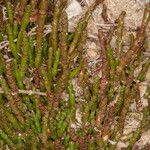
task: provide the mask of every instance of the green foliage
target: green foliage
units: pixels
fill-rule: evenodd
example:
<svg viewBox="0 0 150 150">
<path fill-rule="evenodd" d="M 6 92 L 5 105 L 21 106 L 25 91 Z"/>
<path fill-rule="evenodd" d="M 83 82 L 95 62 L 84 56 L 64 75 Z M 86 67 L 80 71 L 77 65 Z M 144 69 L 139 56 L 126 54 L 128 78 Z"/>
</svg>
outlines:
<svg viewBox="0 0 150 150">
<path fill-rule="evenodd" d="M 98 36 L 101 54 L 100 56 L 101 64 L 97 64 L 96 70 L 101 70 L 101 77 L 90 70 L 84 54 L 85 50 L 84 48 L 88 39 L 87 26 L 90 18 L 97 5 L 103 2 L 103 0 L 97 0 L 91 5 L 80 19 L 74 32 L 68 32 L 68 18 L 65 10 L 68 0 L 58 0 L 56 3 L 48 0 L 41 0 L 39 3 L 34 0 L 29 1 L 25 0 L 20 0 L 13 4 L 6 2 L 7 13 L 8 19 L 5 23 L 5 30 L 0 30 L 0 42 L 4 41 L 6 35 L 10 46 L 0 49 L 0 147 L 8 147 L 13 150 L 18 149 L 26 150 L 31 149 L 35 150 L 42 149 L 46 150 L 49 149 L 68 149 L 72 150 L 81 149 L 93 150 L 100 149 L 116 149 L 116 146 L 123 134 L 125 120 L 128 113 L 130 104 L 135 100 L 137 105 L 141 98 L 137 99 L 137 90 L 139 93 L 139 84 L 144 81 L 150 65 L 150 58 L 145 61 L 139 74 L 134 76 L 134 70 L 138 68 L 143 60 L 139 59 L 143 54 L 144 45 L 146 37 L 146 29 L 150 18 L 150 14 L 147 7 L 145 9 L 143 20 L 136 37 L 131 36 L 128 51 L 125 53 L 123 49 L 124 24 L 125 12 L 122 12 L 116 22 L 118 25 L 110 29 L 107 34 L 99 30 Z M 140 138 L 142 133 L 146 131 L 148 124 L 149 111 L 148 106 L 143 109 L 143 116 L 140 127 L 136 129 L 129 141 L 128 149 L 132 149 L 136 141 Z M 52 30 L 50 34 L 45 35 L 45 24 L 52 24 Z M 111 45 L 111 41 L 116 31 L 116 38 L 115 45 Z M 145 98 L 149 100 L 149 85 L 145 94 Z M 35 34 L 29 32 L 36 26 Z M 106 7 L 104 11 L 103 17 L 107 17 Z M 112 146 L 108 139 L 117 143 Z M 50 8 L 52 14 L 48 13 Z M 116 124 L 113 129 L 114 122 Z M 17 6 L 17 9 L 13 9 Z"/>
</svg>

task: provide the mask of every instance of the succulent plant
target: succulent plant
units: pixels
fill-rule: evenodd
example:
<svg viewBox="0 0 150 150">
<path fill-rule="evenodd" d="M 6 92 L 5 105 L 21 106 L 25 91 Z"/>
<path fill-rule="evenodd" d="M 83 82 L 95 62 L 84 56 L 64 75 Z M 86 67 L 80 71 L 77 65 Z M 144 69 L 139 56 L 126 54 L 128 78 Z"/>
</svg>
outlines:
<svg viewBox="0 0 150 150">
<path fill-rule="evenodd" d="M 124 20 L 126 13 L 122 12 L 116 21 L 117 25 L 112 27 L 106 34 L 100 29 L 98 32 L 99 46 L 101 63 L 98 67 L 102 73 L 101 78 L 97 75 L 90 77 L 87 66 L 87 62 L 84 56 L 86 42 L 88 38 L 87 31 L 87 26 L 92 13 L 99 4 L 103 3 L 104 0 L 96 0 L 86 11 L 80 19 L 77 26 L 73 32 L 68 31 L 68 17 L 65 10 L 68 2 L 67 0 L 59 0 L 55 1 L 47 0 L 29 0 L 21 0 L 12 3 L 8 1 L 3 4 L 7 11 L 7 19 L 3 21 L 0 14 L 0 109 L 0 148 L 5 150 L 8 146 L 11 149 L 25 150 L 32 149 L 55 150 L 68 149 L 72 150 L 79 149 L 83 150 L 110 149 L 116 149 L 117 144 L 122 136 L 126 117 L 129 111 L 130 104 L 135 100 L 137 109 L 141 102 L 140 96 L 138 98 L 139 90 L 139 83 L 143 82 L 150 65 L 150 57 L 145 61 L 139 73 L 135 75 L 134 71 L 140 66 L 143 61 L 143 53 L 145 48 L 146 34 L 146 29 L 150 20 L 150 14 L 149 5 L 146 6 L 141 25 L 138 30 L 136 35 L 131 35 L 129 50 L 123 51 Z M 149 105 L 141 110 L 143 117 L 140 125 L 129 139 L 128 150 L 132 149 L 135 143 L 148 128 L 149 109 Z M 73 83 L 74 79 L 78 79 L 78 84 L 82 90 L 82 97 L 83 101 L 79 101 L 76 95 L 76 90 Z M 102 13 L 103 18 L 107 23 L 107 6 L 103 5 L 104 9 Z M 51 27 L 51 32 L 45 35 L 45 28 L 46 24 Z M 149 86 L 147 86 L 147 90 L 144 96 L 149 101 Z M 115 32 L 116 36 L 115 46 L 111 44 Z M 81 116 L 81 122 L 78 122 L 77 115 L 78 109 Z M 34 34 L 30 31 L 34 29 Z M 7 37 L 8 43 L 5 42 Z M 114 143 L 109 142 L 111 139 Z"/>
</svg>

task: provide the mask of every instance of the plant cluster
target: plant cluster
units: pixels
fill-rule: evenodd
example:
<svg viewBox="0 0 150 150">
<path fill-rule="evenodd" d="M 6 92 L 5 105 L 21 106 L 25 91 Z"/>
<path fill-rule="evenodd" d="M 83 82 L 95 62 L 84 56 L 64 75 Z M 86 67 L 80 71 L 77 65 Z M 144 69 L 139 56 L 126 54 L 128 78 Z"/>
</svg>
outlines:
<svg viewBox="0 0 150 150">
<path fill-rule="evenodd" d="M 0 50 L 0 148 L 5 149 L 9 147 L 10 149 L 25 150 L 31 149 L 36 150 L 40 149 L 45 150 L 62 150 L 66 149 L 73 150 L 77 149 L 84 150 L 115 150 L 118 142 L 122 136 L 126 117 L 129 111 L 130 106 L 135 100 L 137 110 L 144 113 L 139 127 L 128 139 L 129 143 L 126 149 L 131 150 L 136 142 L 141 136 L 141 134 L 149 129 L 149 113 L 150 101 L 149 97 L 150 93 L 150 86 L 148 86 L 144 96 L 148 101 L 148 105 L 145 107 L 140 106 L 142 105 L 139 88 L 139 84 L 144 81 L 150 65 L 150 58 L 146 59 L 142 65 L 142 69 L 135 75 L 135 70 L 140 66 L 144 59 L 143 54 L 146 47 L 146 29 L 150 20 L 150 8 L 148 4 L 145 9 L 141 25 L 137 30 L 136 35 L 131 34 L 129 38 L 129 49 L 124 52 L 123 46 L 124 20 L 126 13 L 122 12 L 116 21 L 117 26 L 113 26 L 106 34 L 101 30 L 98 31 L 98 36 L 101 55 L 101 65 L 97 67 L 101 72 L 101 78 L 97 75 L 90 77 L 88 70 L 86 58 L 84 58 L 85 46 L 87 39 L 87 26 L 92 13 L 104 0 L 95 0 L 80 19 L 74 32 L 68 32 L 68 19 L 65 9 L 69 0 L 59 0 L 55 1 L 49 0 L 21 0 L 13 3 L 6 1 L 7 18 L 0 29 L 0 39 L 1 45 L 7 37 L 9 46 L 7 48 L 3 47 Z M 82 97 L 83 101 L 79 101 L 76 95 L 73 80 L 77 79 L 79 85 L 82 90 Z M 47 23 L 51 26 L 51 30 L 50 34 L 45 34 L 44 30 Z M 107 16 L 106 7 L 104 4 L 104 10 L 101 14 L 106 22 Z M 36 26 L 36 30 L 35 34 L 29 34 L 29 31 Z M 115 36 L 115 46 L 111 42 Z M 80 115 L 81 122 L 76 114 Z"/>
</svg>

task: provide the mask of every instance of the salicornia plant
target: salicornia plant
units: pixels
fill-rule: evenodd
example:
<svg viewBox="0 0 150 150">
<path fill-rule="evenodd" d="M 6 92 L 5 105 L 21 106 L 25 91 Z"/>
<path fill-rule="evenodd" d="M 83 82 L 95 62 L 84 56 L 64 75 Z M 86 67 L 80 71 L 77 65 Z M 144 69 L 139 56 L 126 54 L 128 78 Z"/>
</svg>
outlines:
<svg viewBox="0 0 150 150">
<path fill-rule="evenodd" d="M 84 57 L 86 42 L 88 38 L 87 26 L 93 12 L 99 4 L 105 0 L 96 0 L 89 7 L 80 19 L 74 31 L 70 32 L 68 29 L 68 17 L 66 11 L 68 0 L 20 0 L 12 4 L 10 1 L 6 1 L 7 18 L 3 23 L 3 28 L 0 21 L 0 102 L 0 148 L 5 149 L 9 148 L 13 150 L 63 150 L 67 149 L 72 150 L 111 150 L 116 149 L 118 143 L 123 135 L 125 121 L 129 111 L 130 104 L 135 101 L 137 110 L 144 113 L 139 127 L 132 134 L 128 140 L 129 143 L 126 149 L 131 150 L 136 142 L 140 138 L 142 133 L 147 131 L 149 122 L 150 92 L 148 85 L 144 96 L 148 101 L 148 105 L 141 109 L 141 101 L 139 88 L 139 84 L 145 80 L 150 64 L 150 57 L 140 66 L 144 59 L 143 54 L 146 44 L 146 31 L 150 18 L 150 8 L 148 5 L 145 9 L 142 22 L 136 34 L 130 36 L 129 49 L 124 51 L 123 46 L 124 24 L 125 12 L 121 13 L 116 21 L 117 25 L 113 26 L 106 34 L 101 30 L 98 31 L 101 64 L 97 69 L 101 71 L 101 77 L 93 73 L 92 78 L 88 70 L 87 58 Z M 106 4 L 101 15 L 106 23 L 108 20 Z M 81 91 L 81 97 L 76 97 L 76 89 L 74 84 L 75 80 Z M 134 71 L 141 66 L 142 69 L 136 75 Z M 46 34 L 45 31 L 47 25 L 50 29 L 50 33 Z M 115 35 L 115 45 L 111 42 Z M 5 42 L 7 36 L 8 43 Z"/>
</svg>

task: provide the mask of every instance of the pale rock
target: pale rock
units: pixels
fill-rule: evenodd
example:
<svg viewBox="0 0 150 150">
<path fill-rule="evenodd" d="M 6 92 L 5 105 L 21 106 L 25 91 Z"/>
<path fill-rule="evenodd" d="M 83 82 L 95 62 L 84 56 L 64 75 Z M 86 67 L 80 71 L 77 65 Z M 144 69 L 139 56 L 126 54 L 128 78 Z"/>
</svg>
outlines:
<svg viewBox="0 0 150 150">
<path fill-rule="evenodd" d="M 81 7 L 80 3 L 75 0 L 71 0 L 69 3 L 68 7 L 67 7 L 66 11 L 68 15 L 68 19 L 70 19 L 76 16 L 81 15 L 82 11 L 82 7 Z"/>
</svg>

